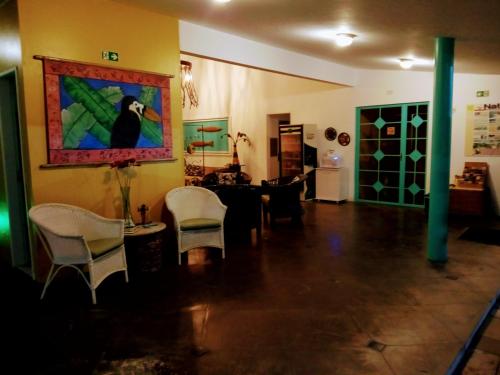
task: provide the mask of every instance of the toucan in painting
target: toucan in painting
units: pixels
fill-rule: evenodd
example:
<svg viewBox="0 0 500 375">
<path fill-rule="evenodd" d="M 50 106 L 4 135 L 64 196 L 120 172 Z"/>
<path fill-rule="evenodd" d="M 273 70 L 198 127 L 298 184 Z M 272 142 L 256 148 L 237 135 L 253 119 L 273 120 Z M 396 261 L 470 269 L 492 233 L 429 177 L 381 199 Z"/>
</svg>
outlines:
<svg viewBox="0 0 500 375">
<path fill-rule="evenodd" d="M 154 122 L 160 121 L 160 116 L 152 109 L 142 104 L 133 96 L 124 96 L 121 103 L 121 111 L 114 123 L 111 132 L 110 148 L 135 148 L 139 139 L 141 131 L 141 120 L 143 116 Z"/>
</svg>

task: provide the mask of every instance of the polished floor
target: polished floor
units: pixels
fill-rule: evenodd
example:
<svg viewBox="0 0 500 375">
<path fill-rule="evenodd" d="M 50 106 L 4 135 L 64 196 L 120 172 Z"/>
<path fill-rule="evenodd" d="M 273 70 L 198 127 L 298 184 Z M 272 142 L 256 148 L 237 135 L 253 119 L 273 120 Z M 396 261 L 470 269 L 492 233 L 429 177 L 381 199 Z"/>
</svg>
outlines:
<svg viewBox="0 0 500 375">
<path fill-rule="evenodd" d="M 4 368 L 13 366 L 15 374 L 60 374 L 281 375 L 442 375 L 448 367 L 500 285 L 500 247 L 457 239 L 468 224 L 467 220 L 450 220 L 449 262 L 441 267 L 429 264 L 425 256 L 426 222 L 423 210 L 369 205 L 306 203 L 302 226 L 281 221 L 273 228 L 264 227 L 262 241 L 233 241 L 227 245 L 226 260 L 221 260 L 219 250 L 196 250 L 184 257 L 182 266 L 177 266 L 175 252 L 167 250 L 162 271 L 149 274 L 130 274 L 130 284 L 124 284 L 122 273 L 111 276 L 97 290 L 98 306 L 91 305 L 90 294 L 81 280 L 69 273 L 56 280 L 41 303 L 38 298 L 41 287 L 16 271 L 1 272 L 2 311 L 4 326 L 2 341 L 8 345 L 2 352 Z"/>
</svg>

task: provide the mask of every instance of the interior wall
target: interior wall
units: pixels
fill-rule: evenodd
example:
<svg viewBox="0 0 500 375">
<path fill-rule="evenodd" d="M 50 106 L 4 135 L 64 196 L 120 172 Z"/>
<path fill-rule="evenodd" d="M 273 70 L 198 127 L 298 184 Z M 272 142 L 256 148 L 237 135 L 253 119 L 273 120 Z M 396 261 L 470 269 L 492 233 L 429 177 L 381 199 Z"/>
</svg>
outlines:
<svg viewBox="0 0 500 375">
<path fill-rule="evenodd" d="M 182 55 L 181 59 L 192 62 L 193 79 L 199 98 L 199 106 L 191 109 L 187 103 L 183 111 L 183 120 L 190 120 L 229 117 L 228 130 L 233 137 L 238 132 L 245 132 L 250 140 L 251 144 L 238 142 L 238 154 L 243 170 L 253 176 L 254 182 L 264 174 L 265 134 L 258 131 L 262 121 L 262 117 L 265 110 L 265 101 L 262 95 L 264 85 L 263 76 L 253 69 Z M 214 167 L 222 167 L 232 161 L 232 149 L 230 146 L 227 155 L 217 155 L 211 154 L 205 150 L 205 166 Z M 202 160 L 200 155 L 186 156 L 187 161 L 201 166 Z"/>
<path fill-rule="evenodd" d="M 203 26 L 180 20 L 180 42 L 181 50 L 186 53 L 253 67 L 327 82 L 353 86 L 358 82 L 358 70 L 354 68 L 304 54 L 269 45 Z"/>
<path fill-rule="evenodd" d="M 199 98 L 199 106 L 191 109 L 187 103 L 183 111 L 183 120 L 193 120 L 225 117 L 229 117 L 229 133 L 234 134 L 239 131 L 247 134 L 251 142 L 251 146 L 240 142 L 238 146 L 238 155 L 244 171 L 252 175 L 252 183 L 259 184 L 262 179 L 268 179 L 267 157 L 268 153 L 267 128 L 267 114 L 288 113 L 289 110 L 276 110 L 275 101 L 285 97 L 294 97 L 316 92 L 325 92 L 337 88 L 336 85 L 268 72 L 191 56 L 182 55 L 181 59 L 192 62 L 193 79 Z M 231 162 L 233 156 L 229 153 L 225 155 L 205 155 L 205 166 L 220 167 Z M 199 165 L 202 161 L 200 156 L 186 155 L 186 160 Z M 292 112 L 292 124 L 294 120 Z"/>
<path fill-rule="evenodd" d="M 254 144 L 242 162 L 247 164 L 247 168 L 256 176 L 255 183 L 266 177 L 267 164 L 267 139 L 263 133 L 267 132 L 265 115 L 276 113 L 290 113 L 292 124 L 308 123 L 317 124 L 319 144 L 318 158 L 332 148 L 343 156 L 348 178 L 349 200 L 354 198 L 355 115 L 356 107 L 361 106 L 429 101 L 432 114 L 434 75 L 429 72 L 360 70 L 359 84 L 353 88 L 345 88 L 334 85 L 267 72 L 189 56 L 184 57 L 193 62 L 194 79 L 200 94 L 200 106 L 196 109 L 185 108 L 183 112 L 184 119 L 192 119 L 222 116 L 230 116 L 234 131 L 248 132 Z M 490 179 L 489 184 L 497 214 L 499 213 L 500 189 L 500 157 L 465 157 L 466 108 L 468 104 L 498 103 L 500 99 L 500 76 L 488 75 L 455 74 L 452 123 L 452 149 L 450 173 L 450 182 L 454 181 L 454 174 L 461 174 L 465 161 L 486 161 L 490 168 Z M 340 146 L 336 140 L 332 142 L 325 139 L 323 135 L 325 129 L 331 126 L 339 132 L 347 132 L 351 137 L 351 142 L 347 147 Z M 477 90 L 490 90 L 490 97 L 479 98 L 475 96 Z M 427 192 L 429 189 L 429 173 L 427 173 Z M 427 163 L 428 172 L 430 169 L 430 157 Z M 430 118 L 430 131 L 432 131 L 432 118 Z M 431 146 L 430 142 L 427 148 L 430 152 Z M 214 100 L 218 106 L 213 105 Z"/>
<path fill-rule="evenodd" d="M 26 105 L 26 119 L 31 169 L 33 203 L 58 202 L 78 205 L 108 217 L 121 217 L 121 203 L 118 185 L 109 167 L 75 167 L 41 169 L 40 166 L 47 163 L 47 151 L 42 63 L 33 59 L 34 54 L 113 67 L 175 75 L 171 82 L 171 104 L 174 157 L 179 159 L 174 162 L 143 163 L 137 170 L 138 177 L 132 180 L 131 197 L 132 208 L 144 203 L 151 207 L 151 218 L 159 221 L 164 205 L 164 195 L 170 189 L 183 184 L 181 108 L 179 72 L 179 50 L 178 19 L 110 1 L 100 0 L 81 1 L 77 0 L 19 0 L 19 13 L 22 44 L 24 83 L 24 93 Z M 119 62 L 102 61 L 101 53 L 104 49 L 119 52 Z M 132 210 L 135 219 L 140 220 L 136 210 Z M 61 16 L 61 9 L 69 10 Z"/>
<path fill-rule="evenodd" d="M 467 105 L 474 104 L 500 103 L 500 75 L 455 74 L 453 85 L 452 141 L 451 148 L 450 183 L 454 183 L 454 176 L 462 174 L 465 161 L 478 161 L 487 162 L 489 166 L 489 185 L 495 211 L 500 214 L 499 206 L 500 198 L 500 157 L 479 157 L 465 156 L 466 112 Z M 432 114 L 434 77 L 433 73 L 398 71 L 380 71 L 366 70 L 361 73 L 360 84 L 353 91 L 353 107 L 368 105 L 430 101 L 429 113 Z M 489 90 L 490 97 L 476 97 L 476 90 Z M 429 175 L 432 155 L 427 162 L 427 183 L 426 190 L 429 190 Z M 348 122 L 355 124 L 355 112 L 350 110 Z M 428 139 L 428 152 L 431 148 L 431 140 Z M 431 115 L 429 131 L 432 131 L 432 117 Z"/>
</svg>

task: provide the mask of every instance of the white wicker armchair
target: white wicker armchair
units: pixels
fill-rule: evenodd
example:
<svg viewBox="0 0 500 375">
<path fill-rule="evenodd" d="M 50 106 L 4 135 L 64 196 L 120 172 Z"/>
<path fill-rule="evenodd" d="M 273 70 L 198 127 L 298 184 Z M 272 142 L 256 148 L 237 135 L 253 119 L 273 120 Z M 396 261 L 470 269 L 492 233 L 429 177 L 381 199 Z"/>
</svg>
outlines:
<svg viewBox="0 0 500 375">
<path fill-rule="evenodd" d="M 34 206 L 29 210 L 29 217 L 36 225 L 40 239 L 52 263 L 41 297 L 42 300 L 48 287 L 60 270 L 65 267 L 70 267 L 75 269 L 81 274 L 91 291 L 93 304 L 97 303 L 95 290 L 106 277 L 115 272 L 124 271 L 125 275 L 125 281 L 128 282 L 128 276 L 124 242 L 124 230 L 123 219 L 107 219 L 85 209 L 65 204 L 48 203 Z M 83 266 L 88 266 L 89 280 L 82 271 Z"/>
<path fill-rule="evenodd" d="M 176 229 L 178 245 L 178 261 L 180 266 L 182 253 L 195 248 L 204 246 L 220 248 L 222 251 L 222 258 L 225 258 L 224 235 L 224 219 L 227 207 L 223 205 L 217 195 L 213 192 L 205 188 L 193 186 L 174 188 L 165 195 L 166 206 L 173 215 Z"/>
</svg>

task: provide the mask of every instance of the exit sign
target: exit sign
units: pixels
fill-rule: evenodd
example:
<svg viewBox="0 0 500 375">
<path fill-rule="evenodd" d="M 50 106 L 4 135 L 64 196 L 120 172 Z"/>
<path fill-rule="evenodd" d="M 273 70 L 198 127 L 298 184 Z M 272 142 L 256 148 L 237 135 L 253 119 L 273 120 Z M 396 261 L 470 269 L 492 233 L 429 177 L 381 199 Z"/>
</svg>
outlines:
<svg viewBox="0 0 500 375">
<path fill-rule="evenodd" d="M 489 90 L 484 90 L 480 91 L 476 91 L 476 97 L 488 97 L 489 95 Z"/>
<path fill-rule="evenodd" d="M 119 61 L 119 55 L 117 52 L 109 51 L 102 51 L 102 59 L 117 62 L 115 61 Z"/>
</svg>

